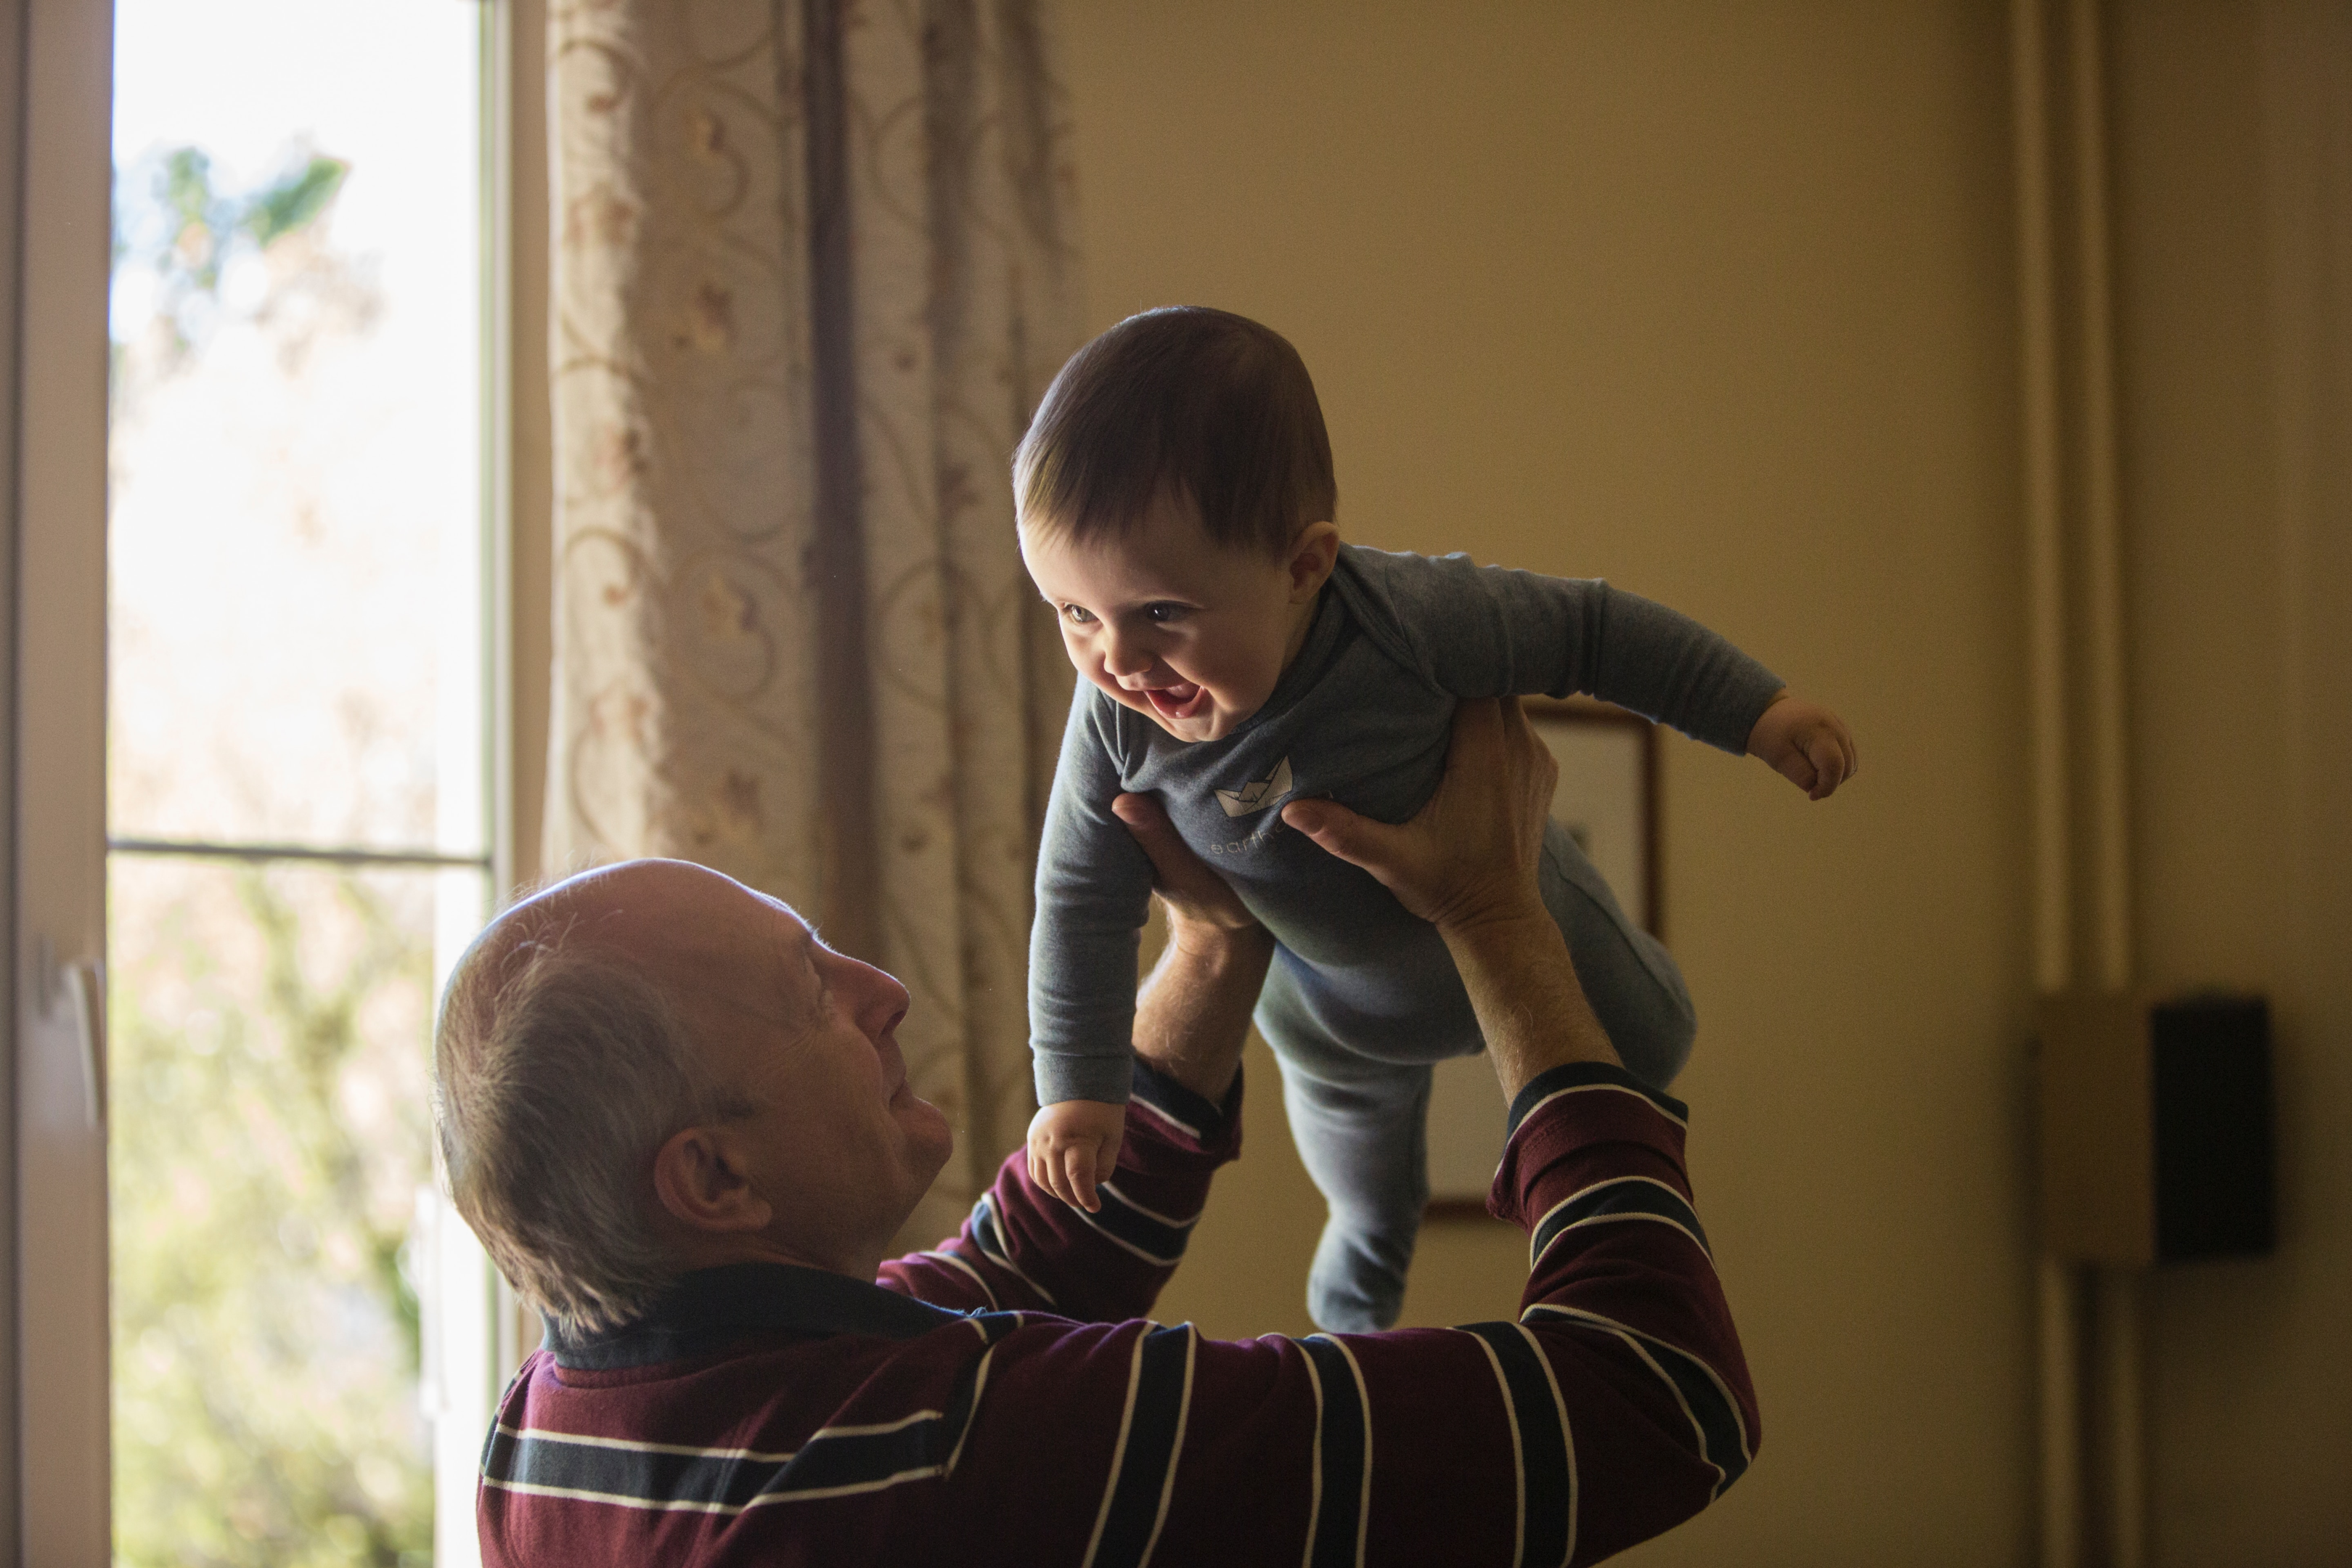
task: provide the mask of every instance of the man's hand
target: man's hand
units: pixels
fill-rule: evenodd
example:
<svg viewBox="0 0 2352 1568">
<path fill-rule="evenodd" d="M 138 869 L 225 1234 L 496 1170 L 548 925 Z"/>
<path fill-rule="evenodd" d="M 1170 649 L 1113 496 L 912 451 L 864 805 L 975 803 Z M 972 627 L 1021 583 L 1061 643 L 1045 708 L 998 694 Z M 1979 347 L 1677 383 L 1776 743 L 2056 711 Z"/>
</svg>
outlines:
<svg viewBox="0 0 2352 1568">
<path fill-rule="evenodd" d="M 1557 775 L 1557 764 L 1525 721 L 1517 697 L 1462 702 L 1457 710 L 1444 773 L 1437 792 L 1408 824 L 1384 825 L 1328 800 L 1294 801 L 1283 808 L 1283 820 L 1328 852 L 1366 869 L 1392 891 L 1408 910 L 1444 929 L 1486 920 L 1543 912 L 1537 880 L 1537 863 Z"/>
<path fill-rule="evenodd" d="M 1095 1213 L 1101 1207 L 1096 1187 L 1113 1174 L 1123 1137 L 1124 1111 L 1121 1106 L 1083 1100 L 1057 1102 L 1040 1109 L 1029 1127 L 1027 1149 L 1031 1179 L 1073 1206 Z"/>
<path fill-rule="evenodd" d="M 1782 692 L 1767 709 L 1753 728 L 1748 742 L 1748 753 L 1764 761 L 1818 801 L 1825 798 L 1858 772 L 1858 750 L 1848 725 L 1832 710 Z"/>
<path fill-rule="evenodd" d="M 1398 827 L 1379 824 L 1328 801 L 1296 802 L 1284 808 L 1284 819 L 1329 852 L 1361 867 L 1393 891 L 1408 910 L 1433 922 L 1455 962 L 1507 1101 L 1546 1069 L 1575 1061 L 1622 1065 L 1583 996 L 1566 942 L 1539 896 L 1538 861 L 1557 768 L 1548 751 L 1528 726 L 1516 698 L 1464 702 L 1457 708 L 1444 775 L 1434 795 L 1411 821 Z"/>
<path fill-rule="evenodd" d="M 1149 795 L 1127 794 L 1115 797 L 1111 808 L 1153 864 L 1154 892 L 1169 910 L 1171 940 L 1191 932 L 1250 931 L 1259 925 L 1230 885 L 1194 853 L 1177 834 L 1158 800 Z"/>
</svg>

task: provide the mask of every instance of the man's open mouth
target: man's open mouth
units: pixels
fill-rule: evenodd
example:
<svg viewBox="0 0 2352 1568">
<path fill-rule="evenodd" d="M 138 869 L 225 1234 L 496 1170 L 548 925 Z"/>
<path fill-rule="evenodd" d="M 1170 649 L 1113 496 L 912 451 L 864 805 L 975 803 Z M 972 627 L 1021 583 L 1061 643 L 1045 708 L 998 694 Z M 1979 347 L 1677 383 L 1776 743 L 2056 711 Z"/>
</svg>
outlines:
<svg viewBox="0 0 2352 1568">
<path fill-rule="evenodd" d="M 1144 689 L 1143 694 L 1161 719 L 1182 720 L 1197 716 L 1207 704 L 1208 695 L 1204 689 L 1193 683 L 1180 681 L 1162 688 Z"/>
</svg>

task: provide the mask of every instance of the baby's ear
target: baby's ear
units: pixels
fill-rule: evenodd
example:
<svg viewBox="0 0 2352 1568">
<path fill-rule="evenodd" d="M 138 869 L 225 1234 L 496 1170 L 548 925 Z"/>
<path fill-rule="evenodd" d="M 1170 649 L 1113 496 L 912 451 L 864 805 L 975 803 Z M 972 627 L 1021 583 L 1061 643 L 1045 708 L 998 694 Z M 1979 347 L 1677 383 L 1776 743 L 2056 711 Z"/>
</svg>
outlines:
<svg viewBox="0 0 2352 1568">
<path fill-rule="evenodd" d="M 1297 603 L 1313 595 L 1335 570 L 1339 537 L 1335 522 L 1323 521 L 1307 524 L 1289 546 L 1286 568 L 1290 581 L 1292 602 Z"/>
</svg>

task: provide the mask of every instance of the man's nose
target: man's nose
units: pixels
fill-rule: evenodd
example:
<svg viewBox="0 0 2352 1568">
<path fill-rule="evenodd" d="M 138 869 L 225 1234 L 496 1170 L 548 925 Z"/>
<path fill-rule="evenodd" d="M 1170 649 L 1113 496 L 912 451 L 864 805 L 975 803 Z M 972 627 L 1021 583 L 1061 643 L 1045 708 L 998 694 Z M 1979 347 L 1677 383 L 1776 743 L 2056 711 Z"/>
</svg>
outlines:
<svg viewBox="0 0 2352 1568">
<path fill-rule="evenodd" d="M 856 1013 L 860 1028 L 871 1037 L 877 1037 L 890 1028 L 908 1012 L 910 999 L 908 992 L 898 979 L 887 972 L 854 959 L 858 970 L 855 982 L 857 999 Z"/>
</svg>

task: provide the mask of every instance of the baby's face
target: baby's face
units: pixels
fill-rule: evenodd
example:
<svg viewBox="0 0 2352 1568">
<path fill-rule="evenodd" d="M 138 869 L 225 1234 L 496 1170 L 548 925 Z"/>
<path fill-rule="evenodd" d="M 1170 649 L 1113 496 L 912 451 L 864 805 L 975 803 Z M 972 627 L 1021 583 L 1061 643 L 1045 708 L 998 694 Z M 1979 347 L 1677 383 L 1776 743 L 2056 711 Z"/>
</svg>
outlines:
<svg viewBox="0 0 2352 1568">
<path fill-rule="evenodd" d="M 1279 559 L 1252 548 L 1228 548 L 1213 543 L 1191 505 L 1162 499 L 1133 530 L 1075 542 L 1057 531 L 1022 528 L 1023 556 L 1036 586 L 1057 613 L 1066 651 L 1078 672 L 1119 702 L 1150 718 L 1179 741 L 1210 741 L 1224 737 L 1261 708 L 1303 639 L 1316 593 L 1328 572 L 1337 531 L 1319 523 L 1307 534 L 1318 542 L 1302 571 L 1297 546 Z"/>
</svg>

